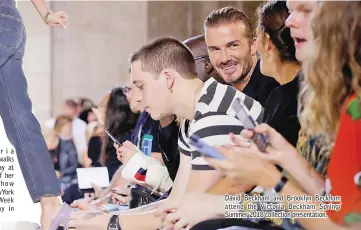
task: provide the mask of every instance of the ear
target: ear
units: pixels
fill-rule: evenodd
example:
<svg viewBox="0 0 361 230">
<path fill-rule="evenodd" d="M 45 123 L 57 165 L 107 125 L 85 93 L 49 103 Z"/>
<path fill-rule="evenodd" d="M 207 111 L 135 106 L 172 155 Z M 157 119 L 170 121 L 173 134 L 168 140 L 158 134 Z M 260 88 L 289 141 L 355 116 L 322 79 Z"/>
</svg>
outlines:
<svg viewBox="0 0 361 230">
<path fill-rule="evenodd" d="M 251 54 L 252 56 L 257 55 L 257 39 L 255 38 L 253 38 L 251 44 Z"/>
<path fill-rule="evenodd" d="M 268 33 L 264 33 L 264 37 L 263 41 L 265 50 L 266 52 L 270 52 L 274 47 L 273 48 L 273 44 Z"/>
<path fill-rule="evenodd" d="M 161 75 L 164 79 L 166 83 L 168 89 L 171 90 L 172 90 L 175 80 L 175 78 L 176 72 L 172 69 L 164 69 L 161 74 Z"/>
<path fill-rule="evenodd" d="M 210 74 L 213 70 L 213 67 L 209 59 L 206 59 L 205 62 L 205 72 L 206 74 Z"/>
</svg>

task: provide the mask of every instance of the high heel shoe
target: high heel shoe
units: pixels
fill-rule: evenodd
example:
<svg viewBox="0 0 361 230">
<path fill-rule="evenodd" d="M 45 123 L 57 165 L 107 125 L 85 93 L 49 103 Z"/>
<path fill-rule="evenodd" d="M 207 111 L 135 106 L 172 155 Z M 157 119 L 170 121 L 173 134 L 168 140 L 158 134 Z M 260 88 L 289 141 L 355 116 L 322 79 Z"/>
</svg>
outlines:
<svg viewBox="0 0 361 230">
<path fill-rule="evenodd" d="M 50 230 L 57 230 L 62 224 L 65 229 L 65 230 L 69 230 L 68 229 L 70 218 L 70 214 L 72 211 L 72 209 L 68 204 L 64 203 L 56 216 L 52 221 L 51 225 L 49 229 Z"/>
</svg>

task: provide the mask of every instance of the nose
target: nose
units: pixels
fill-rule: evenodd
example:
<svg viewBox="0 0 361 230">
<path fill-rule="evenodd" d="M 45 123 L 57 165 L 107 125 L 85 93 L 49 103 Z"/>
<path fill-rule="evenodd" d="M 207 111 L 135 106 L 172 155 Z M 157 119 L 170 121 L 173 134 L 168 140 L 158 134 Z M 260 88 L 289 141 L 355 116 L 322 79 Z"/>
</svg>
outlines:
<svg viewBox="0 0 361 230">
<path fill-rule="evenodd" d="M 290 28 L 295 27 L 295 17 L 294 12 L 291 12 L 285 22 L 285 26 L 286 26 Z"/>
<path fill-rule="evenodd" d="M 224 63 L 228 63 L 226 62 L 230 61 L 230 55 L 228 53 L 227 49 L 223 49 L 225 50 L 221 50 L 220 61 L 220 62 Z"/>
</svg>

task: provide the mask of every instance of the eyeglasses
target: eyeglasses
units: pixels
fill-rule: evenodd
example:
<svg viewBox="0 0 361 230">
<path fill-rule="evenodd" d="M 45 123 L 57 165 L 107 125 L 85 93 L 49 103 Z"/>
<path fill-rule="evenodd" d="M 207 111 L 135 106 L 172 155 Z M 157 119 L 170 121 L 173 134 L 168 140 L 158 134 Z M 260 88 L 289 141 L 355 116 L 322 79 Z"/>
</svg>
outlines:
<svg viewBox="0 0 361 230">
<path fill-rule="evenodd" d="M 122 92 L 123 90 L 124 95 L 128 95 L 132 88 L 127 86 L 123 86 L 125 87 L 122 87 Z"/>
<path fill-rule="evenodd" d="M 194 61 L 195 61 L 203 59 L 209 59 L 209 56 L 207 55 L 204 55 L 196 57 L 195 56 Z"/>
</svg>

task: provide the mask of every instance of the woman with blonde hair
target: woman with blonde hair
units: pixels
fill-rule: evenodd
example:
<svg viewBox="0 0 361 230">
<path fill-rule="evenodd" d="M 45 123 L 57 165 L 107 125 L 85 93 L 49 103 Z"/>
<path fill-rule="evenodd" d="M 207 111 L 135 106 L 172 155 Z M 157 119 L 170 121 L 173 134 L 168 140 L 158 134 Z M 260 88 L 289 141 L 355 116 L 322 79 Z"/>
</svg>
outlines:
<svg viewBox="0 0 361 230">
<path fill-rule="evenodd" d="M 72 132 L 72 118 L 64 115 L 59 115 L 56 119 L 54 127 L 54 138 L 55 144 L 53 149 L 50 149 L 50 153 L 54 164 L 54 167 L 57 172 L 61 187 L 62 191 L 66 190 L 71 184 L 76 182 L 76 170 L 79 165 L 77 158 L 77 153 L 76 148 L 73 141 Z"/>
<path fill-rule="evenodd" d="M 297 155 L 297 151 L 278 133 L 266 124 L 256 127 L 254 131 L 246 131 L 241 134 L 246 138 L 251 138 L 254 133 L 262 133 L 268 135 L 269 145 L 263 154 L 253 143 L 232 137 L 237 147 L 220 147 L 219 150 L 229 159 L 222 161 L 208 159 L 213 166 L 219 169 L 228 177 L 238 182 L 256 184 L 268 189 L 273 189 L 280 194 L 295 196 L 310 195 L 310 197 L 317 194 L 322 198 L 327 200 L 315 202 L 315 199 L 307 204 L 315 204 L 315 210 L 288 210 L 292 215 L 296 212 L 305 212 L 304 216 L 296 216 L 297 221 L 307 229 L 326 229 L 330 230 L 347 229 L 361 229 L 361 101 L 361 2 L 319 2 L 314 15 L 312 23 L 313 38 L 310 42 L 309 52 L 314 56 L 302 64 L 305 75 L 305 83 L 308 87 L 300 117 L 302 128 L 310 135 L 318 135 L 322 136 L 323 145 L 332 145 L 332 151 L 328 168 L 326 181 L 318 193 L 304 193 L 309 189 L 309 185 L 303 182 L 314 180 L 310 173 L 316 173 L 312 166 L 301 162 L 290 162 L 288 156 Z M 273 164 L 279 164 L 291 175 L 295 178 L 302 178 L 303 183 L 294 184 L 290 181 L 275 168 Z M 296 200 L 292 201 L 285 199 L 284 203 L 287 210 L 289 203 L 300 205 L 305 203 Z"/>
</svg>

